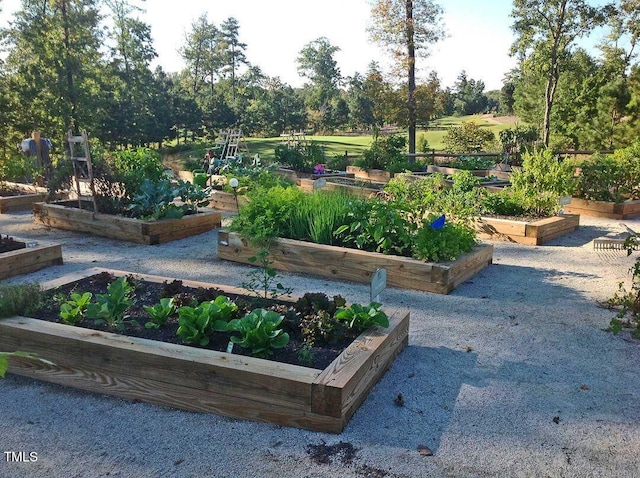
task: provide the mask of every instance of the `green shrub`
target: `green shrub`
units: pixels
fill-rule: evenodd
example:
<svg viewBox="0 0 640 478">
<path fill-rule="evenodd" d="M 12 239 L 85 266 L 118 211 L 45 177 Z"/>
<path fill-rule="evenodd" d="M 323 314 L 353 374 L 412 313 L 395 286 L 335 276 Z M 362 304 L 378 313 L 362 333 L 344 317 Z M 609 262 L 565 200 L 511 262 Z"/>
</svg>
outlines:
<svg viewBox="0 0 640 478">
<path fill-rule="evenodd" d="M 479 152 L 485 151 L 491 147 L 495 141 L 495 136 L 492 131 L 482 128 L 474 122 L 463 122 L 461 126 L 457 127 L 450 127 L 447 131 L 443 139 L 446 152 L 457 154 L 461 154 Z"/>
<path fill-rule="evenodd" d="M 617 150 L 611 155 L 595 154 L 579 164 L 581 171 L 577 179 L 574 196 L 584 199 L 602 201 L 621 202 L 627 199 L 640 199 L 640 142 L 626 148 Z"/>
<path fill-rule="evenodd" d="M 554 194 L 559 197 L 564 196 L 571 195 L 575 188 L 575 167 L 568 162 L 560 161 L 558 157 L 554 155 L 551 150 L 544 150 L 524 154 L 522 168 L 515 170 L 511 175 L 510 179 L 514 190 L 518 190 L 530 194 L 534 194 L 538 192 L 548 192 Z"/>
<path fill-rule="evenodd" d="M 277 145 L 274 152 L 276 161 L 283 166 L 287 166 L 296 171 L 308 173 L 312 173 L 315 165 L 325 163 L 326 159 L 324 147 L 313 141 L 308 142 L 301 142 L 292 147 L 285 145 Z"/>
<path fill-rule="evenodd" d="M 379 136 L 375 137 L 370 148 L 363 152 L 363 156 L 356 161 L 356 165 L 365 169 L 377 169 L 391 171 L 392 166 L 395 172 L 403 171 L 401 165 L 408 163 L 408 159 L 406 155 L 406 137 L 402 135 L 391 135 L 387 136 Z"/>
<path fill-rule="evenodd" d="M 28 316 L 41 307 L 43 296 L 41 286 L 37 283 L 27 283 L 11 285 L 0 285 L 0 317 L 8 317 L 16 315 Z"/>
</svg>

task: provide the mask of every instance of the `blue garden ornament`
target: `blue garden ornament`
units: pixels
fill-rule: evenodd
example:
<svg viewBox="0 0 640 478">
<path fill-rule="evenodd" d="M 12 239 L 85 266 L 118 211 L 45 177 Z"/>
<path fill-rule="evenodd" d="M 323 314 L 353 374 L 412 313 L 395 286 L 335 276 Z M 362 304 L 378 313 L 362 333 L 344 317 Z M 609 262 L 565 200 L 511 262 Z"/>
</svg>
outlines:
<svg viewBox="0 0 640 478">
<path fill-rule="evenodd" d="M 439 217 L 430 223 L 430 227 L 435 230 L 443 229 L 445 225 L 445 216 L 444 214 Z"/>
</svg>

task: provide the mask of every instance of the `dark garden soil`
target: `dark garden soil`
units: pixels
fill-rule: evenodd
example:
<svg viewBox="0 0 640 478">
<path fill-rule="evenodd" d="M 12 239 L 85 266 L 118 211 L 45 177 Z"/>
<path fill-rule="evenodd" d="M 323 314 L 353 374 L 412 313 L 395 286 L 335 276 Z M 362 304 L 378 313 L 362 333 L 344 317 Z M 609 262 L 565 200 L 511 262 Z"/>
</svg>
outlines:
<svg viewBox="0 0 640 478">
<path fill-rule="evenodd" d="M 386 185 L 385 183 L 375 182 L 363 179 L 344 178 L 338 177 L 327 178 L 328 182 L 351 186 L 377 190 L 382 191 Z"/>
<path fill-rule="evenodd" d="M 24 242 L 18 241 L 8 236 L 4 236 L 0 235 L 0 253 L 8 252 L 17 250 L 25 248 L 26 244 Z"/>
<path fill-rule="evenodd" d="M 35 194 L 35 192 L 31 192 L 18 188 L 19 187 L 7 186 L 6 185 L 0 189 L 0 197 L 12 197 L 26 195 Z"/>
<path fill-rule="evenodd" d="M 185 286 L 178 279 L 172 282 L 156 283 L 146 281 L 130 274 L 126 280 L 135 286 L 135 304 L 125 312 L 130 315 L 122 330 L 109 329 L 106 325 L 96 325 L 93 319 L 84 318 L 74 325 L 79 327 L 189 346 L 196 345 L 184 343 L 176 333 L 178 326 L 178 318 L 177 313 L 169 318 L 167 325 L 158 329 L 147 329 L 144 324 L 151 321 L 143 306 L 152 306 L 165 297 L 173 297 L 176 307 L 187 305 L 193 306 L 203 302 L 213 300 L 220 295 L 226 295 L 238 305 L 237 318 L 241 318 L 255 308 L 263 308 L 276 311 L 285 318 L 280 327 L 290 335 L 289 345 L 281 349 L 276 349 L 268 359 L 274 361 L 320 369 L 325 368 L 360 334 L 346 329 L 340 324 L 327 320 L 327 312 L 332 316 L 336 306 L 334 299 L 329 299 L 323 294 L 306 294 L 295 304 L 262 299 L 255 297 L 226 294 L 217 289 L 194 288 Z M 95 300 L 96 294 L 106 294 L 108 285 L 117 278 L 106 272 L 98 274 L 45 292 L 44 305 L 32 315 L 46 321 L 63 323 L 59 316 L 60 304 L 67 300 L 71 292 L 80 293 L 91 292 Z M 300 361 L 298 352 L 305 347 L 301 330 L 303 329 L 314 331 L 317 338 L 311 350 L 311 359 Z M 207 346 L 202 348 L 226 352 L 231 337 L 230 333 L 216 332 Z M 233 353 L 240 355 L 250 355 L 250 351 L 234 344 Z M 332 337 L 321 339 L 322 330 L 331 330 Z"/>
</svg>

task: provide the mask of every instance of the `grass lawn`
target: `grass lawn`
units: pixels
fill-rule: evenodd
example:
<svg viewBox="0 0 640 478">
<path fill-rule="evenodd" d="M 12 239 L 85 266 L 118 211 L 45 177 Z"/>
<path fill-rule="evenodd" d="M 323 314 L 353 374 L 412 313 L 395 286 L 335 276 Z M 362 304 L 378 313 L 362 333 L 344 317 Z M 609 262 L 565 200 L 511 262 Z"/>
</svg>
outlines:
<svg viewBox="0 0 640 478">
<path fill-rule="evenodd" d="M 342 155 L 346 152 L 351 156 L 360 156 L 364 150 L 369 148 L 373 138 L 369 136 L 306 136 L 307 140 L 313 141 L 324 146 L 327 157 Z M 459 117 L 452 116 L 441 118 L 432 122 L 431 125 L 444 127 L 459 126 L 466 121 L 474 121 L 481 126 L 492 131 L 497 135 L 502 130 L 514 126 L 518 118 L 503 118 L 495 119 L 490 115 L 471 115 Z M 245 138 L 248 147 L 250 156 L 257 154 L 264 160 L 269 162 L 275 160 L 274 151 L 276 146 L 284 142 L 288 138 L 279 136 L 267 138 Z M 182 169 L 193 169 L 195 163 L 199 165 L 208 147 L 206 143 L 196 143 L 191 151 L 182 152 L 171 159 L 178 164 L 182 161 L 186 166 Z M 417 135 L 425 135 L 430 148 L 440 151 L 444 148 L 443 140 L 446 130 L 418 130 Z"/>
</svg>

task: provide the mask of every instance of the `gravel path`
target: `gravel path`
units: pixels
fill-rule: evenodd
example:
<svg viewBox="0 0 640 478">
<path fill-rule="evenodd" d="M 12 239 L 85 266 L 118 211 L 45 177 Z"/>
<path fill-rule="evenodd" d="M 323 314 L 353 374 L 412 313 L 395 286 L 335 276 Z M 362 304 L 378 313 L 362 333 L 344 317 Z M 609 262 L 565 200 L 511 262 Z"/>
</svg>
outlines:
<svg viewBox="0 0 640 478">
<path fill-rule="evenodd" d="M 613 316 L 596 303 L 611 296 L 635 259 L 620 251 L 594 251 L 593 238 L 623 232 L 626 226 L 640 232 L 640 219 L 619 221 L 584 217 L 580 230 L 538 248 L 494 241 L 494 264 L 447 296 L 392 289 L 383 292 L 383 303 L 411 309 L 410 344 L 360 407 L 342 434 L 333 435 L 182 411 L 96 395 L 8 374 L 0 386 L 0 477 L 102 477 L 402 477 L 439 476 L 630 477 L 639 476 L 640 459 L 640 343 L 624 335 L 615 336 L 602 330 Z M 0 214 L 0 232 L 19 238 L 62 243 L 65 264 L 10 280 L 43 281 L 76 270 L 98 266 L 240 286 L 249 268 L 216 259 L 216 231 L 164 245 L 144 246 L 51 229 L 34 224 L 30 213 Z M 320 290 L 360 302 L 368 301 L 368 286 L 286 274 L 282 282 L 297 293 Z M 19 463 L 7 461 L 8 452 L 36 452 L 38 461 Z M 418 447 L 429 447 L 434 456 L 421 456 Z M 394 399 L 401 392 L 406 406 L 395 406 Z M 322 464 L 315 453 L 320 451 L 329 458 Z"/>
</svg>

